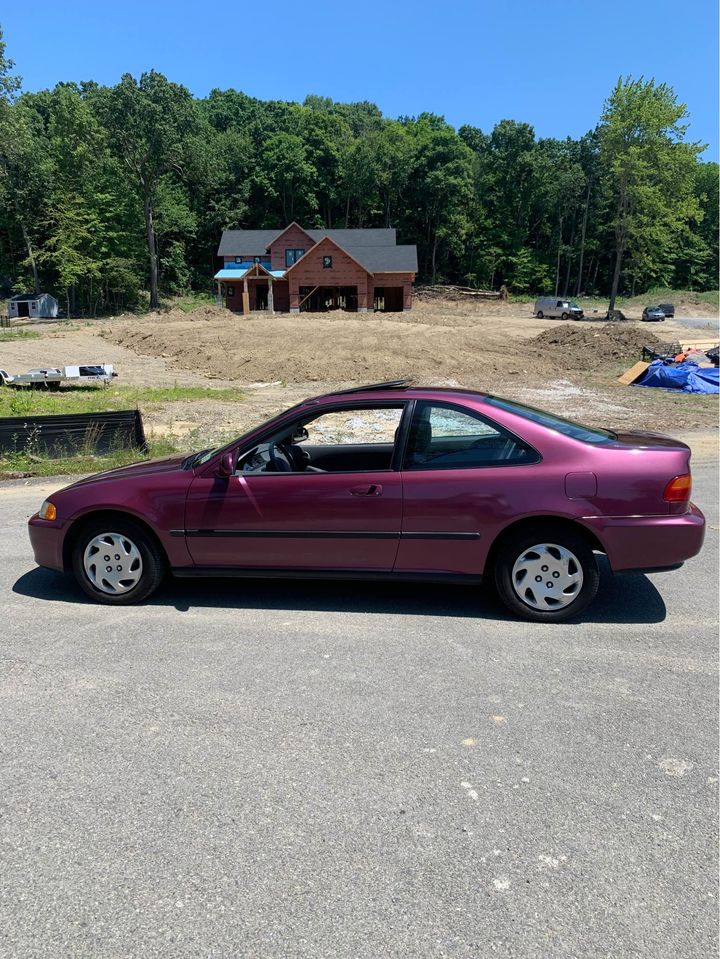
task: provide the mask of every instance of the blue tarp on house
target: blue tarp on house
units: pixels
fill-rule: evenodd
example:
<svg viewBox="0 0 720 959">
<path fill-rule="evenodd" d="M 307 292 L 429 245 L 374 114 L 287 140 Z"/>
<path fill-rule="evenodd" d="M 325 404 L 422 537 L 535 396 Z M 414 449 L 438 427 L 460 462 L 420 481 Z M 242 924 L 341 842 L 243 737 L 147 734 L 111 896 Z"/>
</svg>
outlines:
<svg viewBox="0 0 720 959">
<path fill-rule="evenodd" d="M 701 367 L 691 362 L 683 362 L 666 366 L 662 360 L 655 360 L 634 385 L 639 386 L 669 389 L 701 394 L 716 394 L 720 392 L 719 369 L 715 367 L 711 368 Z"/>
</svg>

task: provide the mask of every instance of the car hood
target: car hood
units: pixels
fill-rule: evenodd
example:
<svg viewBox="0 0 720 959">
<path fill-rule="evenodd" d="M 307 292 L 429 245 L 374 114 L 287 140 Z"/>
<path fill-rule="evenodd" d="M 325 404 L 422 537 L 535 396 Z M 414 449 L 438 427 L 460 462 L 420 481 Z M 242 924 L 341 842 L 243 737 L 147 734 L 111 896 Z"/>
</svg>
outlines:
<svg viewBox="0 0 720 959">
<path fill-rule="evenodd" d="M 182 463 L 187 457 L 187 453 L 170 457 L 143 461 L 125 466 L 116 468 L 86 477 L 72 484 L 64 489 L 71 489 L 101 481 L 127 478 L 174 471 L 182 469 Z"/>
</svg>

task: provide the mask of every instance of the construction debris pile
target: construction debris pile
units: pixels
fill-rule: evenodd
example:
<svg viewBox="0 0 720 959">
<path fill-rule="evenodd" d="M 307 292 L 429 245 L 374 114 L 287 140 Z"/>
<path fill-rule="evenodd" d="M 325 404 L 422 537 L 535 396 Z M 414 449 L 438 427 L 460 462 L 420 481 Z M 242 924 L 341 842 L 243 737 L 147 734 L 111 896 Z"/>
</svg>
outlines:
<svg viewBox="0 0 720 959">
<path fill-rule="evenodd" d="M 491 300 L 507 300 L 508 293 L 504 286 L 498 291 L 489 291 L 454 285 L 423 285 L 415 287 L 414 296 L 420 300 L 448 300 L 457 301 L 466 298 L 473 298 Z"/>
<path fill-rule="evenodd" d="M 720 371 L 718 367 L 718 346 L 705 348 L 689 345 L 654 343 L 643 347 L 642 360 L 637 362 L 618 379 L 624 385 L 656 388 L 698 394 L 720 394 Z"/>
</svg>

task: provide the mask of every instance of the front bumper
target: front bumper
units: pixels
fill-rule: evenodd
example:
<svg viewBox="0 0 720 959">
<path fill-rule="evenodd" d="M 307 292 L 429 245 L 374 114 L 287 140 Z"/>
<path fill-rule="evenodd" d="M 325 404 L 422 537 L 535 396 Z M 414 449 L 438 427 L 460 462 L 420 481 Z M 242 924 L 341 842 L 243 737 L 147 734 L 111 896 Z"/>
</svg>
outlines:
<svg viewBox="0 0 720 959">
<path fill-rule="evenodd" d="M 590 517 L 585 519 L 586 525 L 594 531 L 605 548 L 612 571 L 646 570 L 650 571 L 676 567 L 700 552 L 705 537 L 705 517 L 698 507 L 690 503 L 687 513 L 650 516 L 624 517 Z"/>
<path fill-rule="evenodd" d="M 60 523 L 43 520 L 35 513 L 28 522 L 28 532 L 36 563 L 41 566 L 64 572 L 63 555 L 64 530 Z"/>
</svg>

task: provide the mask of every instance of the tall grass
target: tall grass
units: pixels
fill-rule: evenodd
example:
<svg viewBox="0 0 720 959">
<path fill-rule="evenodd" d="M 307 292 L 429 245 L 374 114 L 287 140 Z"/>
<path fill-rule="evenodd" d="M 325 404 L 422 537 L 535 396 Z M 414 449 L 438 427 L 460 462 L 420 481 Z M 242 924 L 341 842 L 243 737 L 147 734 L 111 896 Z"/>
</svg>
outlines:
<svg viewBox="0 0 720 959">
<path fill-rule="evenodd" d="M 154 408 L 178 402 L 212 401 L 241 402 L 244 398 L 242 391 L 237 389 L 218 389 L 199 387 L 158 387 L 142 388 L 121 386 L 115 387 L 69 386 L 53 391 L 42 389 L 16 389 L 12 387 L 0 387 L 0 416 L 49 415 L 98 412 L 110 412 L 123 409 L 142 408 Z"/>
</svg>

